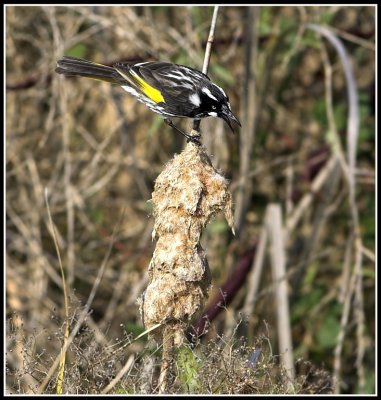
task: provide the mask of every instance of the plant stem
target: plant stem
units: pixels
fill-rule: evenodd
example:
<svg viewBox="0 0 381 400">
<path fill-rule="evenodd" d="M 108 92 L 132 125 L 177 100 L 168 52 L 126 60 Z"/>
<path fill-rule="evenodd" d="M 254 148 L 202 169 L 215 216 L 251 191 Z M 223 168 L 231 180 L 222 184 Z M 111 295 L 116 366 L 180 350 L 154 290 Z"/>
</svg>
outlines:
<svg viewBox="0 0 381 400">
<path fill-rule="evenodd" d="M 203 66 L 202 71 L 205 74 L 207 74 L 210 60 L 211 52 L 212 45 L 214 40 L 214 34 L 217 18 L 219 7 L 220 6 L 215 6 L 214 8 L 211 25 L 209 35 L 207 42 L 205 53 Z M 193 130 L 197 132 L 199 136 L 200 123 L 200 119 L 194 119 L 193 124 Z"/>
</svg>

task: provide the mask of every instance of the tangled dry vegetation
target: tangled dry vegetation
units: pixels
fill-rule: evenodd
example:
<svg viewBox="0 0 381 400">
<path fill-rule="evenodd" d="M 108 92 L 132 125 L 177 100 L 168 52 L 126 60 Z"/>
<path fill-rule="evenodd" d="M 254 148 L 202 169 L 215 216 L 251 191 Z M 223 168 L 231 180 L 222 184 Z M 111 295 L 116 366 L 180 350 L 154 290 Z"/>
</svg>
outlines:
<svg viewBox="0 0 381 400">
<path fill-rule="evenodd" d="M 282 394 L 286 393 L 325 394 L 331 392 L 332 383 L 330 373 L 303 360 L 298 360 L 296 364 L 299 371 L 297 379 L 291 383 L 287 378 L 287 373 L 279 363 L 279 356 L 272 354 L 271 345 L 267 336 L 263 335 L 257 337 L 254 344 L 248 345 L 244 337 L 221 335 L 206 343 L 198 343 L 196 348 L 189 344 L 184 345 L 177 351 L 175 368 L 177 377 L 173 389 L 174 393 L 197 394 Z M 159 377 L 161 358 L 157 346 L 152 343 L 141 350 L 142 343 L 137 346 L 131 344 L 132 334 L 128 335 L 121 329 L 121 337 L 100 346 L 98 332 L 85 323 L 80 332 L 72 343 L 69 361 L 66 366 L 63 384 L 66 393 L 95 394 L 159 394 Z M 13 315 L 12 321 L 8 327 L 9 354 L 8 361 L 11 366 L 19 358 L 23 361 L 17 371 L 8 366 L 8 384 L 15 394 L 22 381 L 23 392 L 36 393 L 40 390 L 38 382 L 43 381 L 53 360 L 50 345 L 62 346 L 64 339 L 64 328 L 58 325 L 56 331 L 36 330 L 27 337 L 22 327 L 17 324 L 21 322 L 21 316 Z M 56 379 L 51 379 L 44 390 L 45 394 L 56 394 Z M 114 381 L 123 369 L 123 373 L 115 385 Z M 51 319 L 58 322 L 59 317 L 52 315 Z M 78 315 L 73 315 L 72 321 L 74 324 Z M 132 351 L 130 355 L 126 356 L 126 350 Z M 240 321 L 235 328 L 245 323 Z M 76 311 L 81 308 L 77 304 Z"/>
<path fill-rule="evenodd" d="M 374 393 L 375 271 L 374 170 L 375 152 L 374 117 L 374 69 L 375 7 L 221 7 L 208 74 L 228 92 L 231 103 L 244 125 L 238 136 L 230 134 L 221 121 L 210 118 L 202 122 L 203 141 L 214 164 L 229 179 L 234 202 L 237 236 L 233 237 L 222 215 L 209 225 L 202 239 L 214 280 L 206 313 L 211 321 L 206 334 L 195 345 L 186 342 L 178 351 L 173 392 L 180 393 L 360 393 Z M 154 248 L 151 238 L 153 226 L 151 196 L 155 180 L 167 162 L 183 148 L 183 138 L 164 125 L 161 119 L 117 87 L 84 79 L 64 79 L 53 73 L 57 59 L 66 54 L 109 64 L 122 60 L 165 60 L 201 68 L 212 7 L 93 7 L 7 6 L 6 10 L 6 244 L 7 248 L 6 287 L 7 393 L 57 393 L 57 369 L 49 373 L 65 342 L 66 323 L 74 336 L 67 353 L 62 385 L 64 393 L 157 393 L 161 347 L 138 335 L 144 331 L 136 301 L 148 284 L 147 270 Z M 360 118 L 354 193 L 347 163 L 347 83 L 341 61 L 334 46 L 307 26 L 312 23 L 328 26 L 344 44 L 354 69 Z M 284 368 L 279 339 L 285 332 L 279 324 L 279 292 L 287 295 L 290 315 L 286 323 L 292 339 L 294 380 Z M 46 190 L 67 285 L 69 319 L 65 322 L 62 276 L 45 203 Z M 282 211 L 278 233 L 266 206 L 275 202 Z M 287 285 L 283 275 L 275 279 L 270 271 L 280 258 L 285 261 Z M 182 129 L 190 129 L 191 121 L 180 121 Z M 276 248 L 272 236 L 285 238 Z M 203 326 L 202 319 L 193 322 L 195 328 Z M 272 257 L 264 257 L 269 246 Z M 262 249 L 266 236 L 270 243 Z"/>
</svg>

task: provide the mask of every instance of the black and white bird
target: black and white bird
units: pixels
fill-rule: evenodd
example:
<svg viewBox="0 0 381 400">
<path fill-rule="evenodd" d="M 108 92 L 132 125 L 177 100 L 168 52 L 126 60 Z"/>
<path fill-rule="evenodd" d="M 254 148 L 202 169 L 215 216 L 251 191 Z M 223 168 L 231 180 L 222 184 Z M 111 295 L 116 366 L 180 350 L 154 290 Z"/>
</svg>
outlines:
<svg viewBox="0 0 381 400">
<path fill-rule="evenodd" d="M 200 71 L 186 66 L 165 62 L 116 63 L 112 66 L 108 66 L 78 58 L 65 56 L 57 62 L 56 73 L 71 76 L 81 76 L 106 81 L 120 86 L 143 103 L 153 111 L 162 115 L 167 123 L 180 132 L 190 140 L 195 141 L 194 137 L 183 132 L 172 123 L 171 118 L 174 117 L 199 119 L 210 116 L 224 119 L 233 131 L 233 122 L 241 126 L 239 121 L 232 112 L 228 97 L 224 90 L 211 81 L 209 77 Z"/>
</svg>

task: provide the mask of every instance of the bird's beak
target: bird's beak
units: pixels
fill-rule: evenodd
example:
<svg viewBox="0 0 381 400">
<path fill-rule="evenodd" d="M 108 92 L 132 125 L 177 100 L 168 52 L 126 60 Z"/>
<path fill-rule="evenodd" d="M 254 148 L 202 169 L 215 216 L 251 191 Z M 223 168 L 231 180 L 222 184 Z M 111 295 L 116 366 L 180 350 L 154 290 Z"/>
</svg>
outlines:
<svg viewBox="0 0 381 400">
<path fill-rule="evenodd" d="M 223 109 L 219 116 L 224 119 L 229 126 L 232 131 L 234 132 L 234 130 L 232 124 L 233 122 L 240 126 L 241 126 L 241 124 L 231 111 L 226 105 Z"/>
</svg>

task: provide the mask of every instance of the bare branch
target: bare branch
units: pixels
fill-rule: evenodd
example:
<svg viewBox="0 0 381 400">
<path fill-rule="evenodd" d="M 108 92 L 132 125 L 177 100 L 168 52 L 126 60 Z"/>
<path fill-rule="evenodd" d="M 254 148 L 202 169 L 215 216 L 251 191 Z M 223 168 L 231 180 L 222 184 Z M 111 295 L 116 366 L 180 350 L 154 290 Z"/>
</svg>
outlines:
<svg viewBox="0 0 381 400">
<path fill-rule="evenodd" d="M 206 48 L 203 66 L 202 72 L 207 75 L 210 60 L 211 52 L 212 45 L 214 40 L 214 33 L 218 14 L 219 6 L 215 6 L 212 18 L 211 26 L 207 43 Z M 193 131 L 195 131 L 192 136 L 199 136 L 200 123 L 200 119 L 195 119 L 193 122 Z"/>
</svg>

